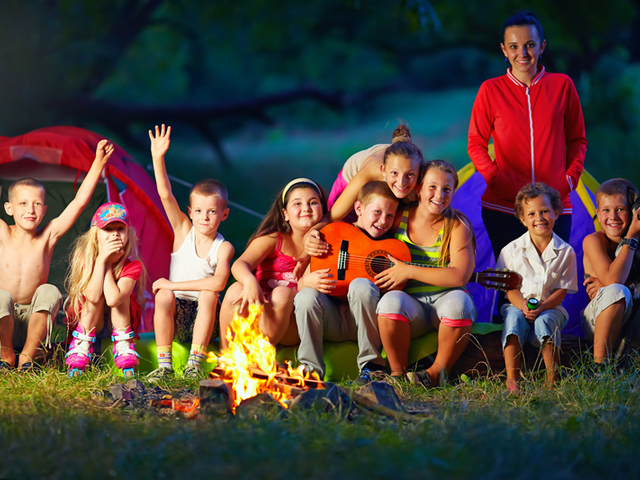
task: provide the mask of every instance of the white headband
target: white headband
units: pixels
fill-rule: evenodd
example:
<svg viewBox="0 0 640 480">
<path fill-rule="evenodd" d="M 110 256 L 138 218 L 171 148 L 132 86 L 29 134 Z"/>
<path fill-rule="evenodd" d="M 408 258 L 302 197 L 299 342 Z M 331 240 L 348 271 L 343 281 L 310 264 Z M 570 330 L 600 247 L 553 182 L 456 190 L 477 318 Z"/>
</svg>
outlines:
<svg viewBox="0 0 640 480">
<path fill-rule="evenodd" d="M 300 177 L 302 178 L 297 178 L 293 180 L 287 184 L 283 191 L 282 198 L 283 203 L 285 202 L 285 198 L 290 188 L 294 185 L 298 183 L 307 183 L 313 185 L 318 192 L 320 193 L 320 189 L 318 185 L 313 181 L 307 178 Z"/>
</svg>

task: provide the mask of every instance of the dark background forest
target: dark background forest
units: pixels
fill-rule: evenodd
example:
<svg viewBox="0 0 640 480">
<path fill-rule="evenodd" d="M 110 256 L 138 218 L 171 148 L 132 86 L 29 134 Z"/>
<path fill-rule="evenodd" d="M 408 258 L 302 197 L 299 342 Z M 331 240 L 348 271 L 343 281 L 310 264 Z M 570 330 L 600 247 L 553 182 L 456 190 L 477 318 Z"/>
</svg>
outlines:
<svg viewBox="0 0 640 480">
<path fill-rule="evenodd" d="M 43 126 L 66 124 L 89 128 L 117 142 L 145 167 L 150 163 L 147 130 L 159 122 L 173 125 L 172 144 L 167 160 L 169 173 L 190 183 L 211 176 L 226 182 L 232 200 L 264 214 L 277 190 L 297 175 L 311 176 L 328 189 L 348 156 L 373 144 L 390 141 L 392 131 L 399 122 L 407 123 L 427 158 L 446 158 L 459 168 L 467 163 L 466 136 L 471 107 L 481 81 L 504 73 L 506 67 L 500 48 L 502 22 L 523 6 L 537 13 L 544 27 L 547 45 L 542 62 L 549 71 L 568 73 L 576 84 L 583 107 L 589 143 L 585 167 L 599 180 L 621 175 L 639 183 L 637 155 L 640 149 L 640 12 L 633 0 L 588 1 L 476 2 L 444 0 L 328 0 L 307 2 L 254 0 L 231 2 L 195 0 L 5 0 L 0 8 L 0 50 L 2 56 L 0 134 L 12 137 Z M 236 239 L 237 250 L 256 225 L 257 218 L 235 210 L 220 231 Z M 188 189 L 176 184 L 173 191 L 184 206 Z"/>
</svg>

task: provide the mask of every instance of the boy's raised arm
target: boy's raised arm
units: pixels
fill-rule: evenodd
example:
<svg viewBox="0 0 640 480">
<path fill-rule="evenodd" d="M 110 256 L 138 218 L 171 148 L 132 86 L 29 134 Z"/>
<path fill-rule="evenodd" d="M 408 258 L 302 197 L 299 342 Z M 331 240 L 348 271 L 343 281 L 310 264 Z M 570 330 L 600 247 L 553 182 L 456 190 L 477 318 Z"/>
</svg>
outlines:
<svg viewBox="0 0 640 480">
<path fill-rule="evenodd" d="M 100 178 L 101 173 L 114 151 L 114 145 L 104 138 L 98 144 L 96 150 L 96 156 L 88 173 L 78 189 L 74 198 L 57 218 L 52 220 L 46 228 L 50 230 L 50 238 L 54 243 L 71 228 L 89 202 L 97 184 Z"/>
<path fill-rule="evenodd" d="M 149 129 L 149 135 L 151 143 L 151 152 L 155 178 L 158 192 L 169 221 L 176 236 L 181 231 L 186 229 L 185 236 L 191 227 L 191 223 L 187 215 L 182 212 L 175 198 L 172 193 L 171 185 L 166 171 L 165 160 L 165 155 L 169 148 L 170 140 L 171 127 L 162 124 L 161 128 L 155 125 L 155 132 Z"/>
</svg>

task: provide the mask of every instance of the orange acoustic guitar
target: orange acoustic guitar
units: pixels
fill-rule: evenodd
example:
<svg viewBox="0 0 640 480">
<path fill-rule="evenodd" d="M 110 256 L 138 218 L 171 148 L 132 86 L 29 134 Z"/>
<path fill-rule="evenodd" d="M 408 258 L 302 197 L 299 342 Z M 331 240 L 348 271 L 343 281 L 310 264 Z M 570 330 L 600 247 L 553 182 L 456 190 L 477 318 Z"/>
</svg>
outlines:
<svg viewBox="0 0 640 480">
<path fill-rule="evenodd" d="M 410 262 L 411 258 L 408 246 L 402 241 L 395 239 L 373 240 L 358 228 L 353 225 L 342 222 L 336 222 L 327 225 L 320 230 L 323 238 L 331 247 L 329 252 L 321 257 L 311 257 L 310 270 L 313 271 L 330 268 L 337 281 L 336 287 L 330 295 L 334 296 L 343 297 L 347 295 L 349 283 L 356 278 L 365 278 L 375 281 L 374 276 L 394 265 L 386 256 L 390 255 L 406 263 L 423 267 L 427 266 Z M 504 291 L 521 288 L 522 278 L 517 272 L 487 269 L 480 272 L 473 272 L 470 282 L 477 283 L 487 288 L 492 288 Z M 395 289 L 402 289 L 405 284 L 400 284 Z"/>
</svg>

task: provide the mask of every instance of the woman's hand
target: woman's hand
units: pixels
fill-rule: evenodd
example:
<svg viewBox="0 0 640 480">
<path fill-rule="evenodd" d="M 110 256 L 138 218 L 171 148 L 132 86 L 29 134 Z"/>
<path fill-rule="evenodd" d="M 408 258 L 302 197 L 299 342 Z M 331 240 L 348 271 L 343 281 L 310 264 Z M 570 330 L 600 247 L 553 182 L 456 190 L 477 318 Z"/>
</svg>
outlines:
<svg viewBox="0 0 640 480">
<path fill-rule="evenodd" d="M 314 229 L 311 229 L 305 234 L 304 239 L 304 249 L 306 254 L 310 256 L 321 256 L 329 252 L 330 246 L 328 243 L 321 239 L 321 235 L 319 231 Z"/>
<path fill-rule="evenodd" d="M 304 286 L 313 288 L 324 294 L 331 295 L 332 291 L 336 288 L 337 281 L 334 275 L 330 273 L 330 267 L 325 269 L 322 269 L 311 272 L 305 275 Z"/>
<path fill-rule="evenodd" d="M 254 304 L 259 306 L 268 303 L 257 280 L 254 280 L 243 285 L 243 289 L 238 296 L 232 303 L 233 305 L 237 305 L 237 311 L 240 316 L 247 317 L 249 313 L 248 309 L 249 305 Z"/>
<path fill-rule="evenodd" d="M 384 292 L 395 289 L 410 278 L 408 270 L 410 266 L 394 257 L 391 255 L 387 255 L 387 257 L 394 265 L 375 276 L 375 283 L 382 292 Z"/>
</svg>

